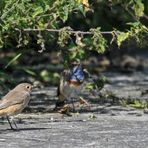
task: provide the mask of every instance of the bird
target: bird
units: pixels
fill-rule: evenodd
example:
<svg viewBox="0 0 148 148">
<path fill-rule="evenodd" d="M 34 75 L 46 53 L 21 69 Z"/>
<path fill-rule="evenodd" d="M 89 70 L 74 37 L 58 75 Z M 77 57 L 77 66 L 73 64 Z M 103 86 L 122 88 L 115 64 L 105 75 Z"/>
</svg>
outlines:
<svg viewBox="0 0 148 148">
<path fill-rule="evenodd" d="M 8 92 L 0 101 L 0 116 L 2 117 L 6 117 L 6 119 L 7 119 L 10 126 L 12 130 L 18 130 L 18 128 L 14 120 L 13 121 L 13 116 L 18 114 L 22 112 L 22 111 L 28 104 L 30 100 L 30 94 L 32 90 L 33 87 L 34 86 L 29 83 L 21 83 L 19 84 L 13 89 Z M 12 125 L 12 121 L 15 126 L 15 129 Z M 11 121 L 10 119 L 11 116 Z"/>
<path fill-rule="evenodd" d="M 72 101 L 73 109 L 74 112 L 74 98 L 78 98 L 78 94 L 79 94 L 83 86 L 84 82 L 84 81 L 88 76 L 89 78 L 89 74 L 86 69 L 83 69 L 81 64 L 80 63 L 80 62 L 73 61 L 72 63 L 71 61 L 69 68 L 64 70 L 63 71 L 61 74 L 60 81 L 58 86 L 57 93 L 58 101 L 57 99 L 56 104 L 54 110 L 58 110 L 62 108 L 63 107 L 65 108 L 65 103 L 71 101 Z M 69 111 L 68 107 L 66 103 L 66 109 Z M 60 113 L 62 112 L 60 111 L 59 111 Z M 64 111 L 65 114 L 65 109 Z M 81 101 L 81 98 L 80 99 Z"/>
</svg>

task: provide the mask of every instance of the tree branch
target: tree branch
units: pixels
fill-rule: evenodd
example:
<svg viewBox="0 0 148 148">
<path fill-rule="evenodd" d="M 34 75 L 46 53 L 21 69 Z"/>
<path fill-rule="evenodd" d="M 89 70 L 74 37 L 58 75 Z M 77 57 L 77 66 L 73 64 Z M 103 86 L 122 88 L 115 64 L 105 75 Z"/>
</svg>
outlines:
<svg viewBox="0 0 148 148">
<path fill-rule="evenodd" d="M 32 28 L 21 29 L 15 28 L 16 31 L 20 31 L 29 32 L 34 32 L 43 31 L 54 32 L 58 32 L 58 33 L 62 30 L 60 29 L 30 29 Z M 70 33 L 74 34 L 78 34 L 89 35 L 90 33 L 90 35 L 94 33 L 88 31 L 84 32 L 86 31 L 79 31 L 69 30 Z M 114 32 L 110 31 L 102 31 L 101 34 L 111 34 Z"/>
</svg>

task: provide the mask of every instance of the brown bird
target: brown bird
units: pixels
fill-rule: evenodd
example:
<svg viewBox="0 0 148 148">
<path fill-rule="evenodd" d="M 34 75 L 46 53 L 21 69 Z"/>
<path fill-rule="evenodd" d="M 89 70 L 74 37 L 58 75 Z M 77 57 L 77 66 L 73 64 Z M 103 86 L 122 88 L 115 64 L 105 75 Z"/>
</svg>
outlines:
<svg viewBox="0 0 148 148">
<path fill-rule="evenodd" d="M 0 102 L 0 116 L 5 117 L 6 117 L 11 128 L 11 129 L 15 130 L 18 129 L 16 124 L 14 120 L 13 119 L 12 117 L 10 122 L 9 116 L 10 117 L 16 115 L 22 112 L 22 110 L 26 107 L 30 100 L 30 94 L 33 87 L 31 84 L 27 83 L 22 83 L 18 85 L 15 88 L 10 91 L 4 96 Z M 13 122 L 16 128 L 13 128 L 11 121 Z"/>
</svg>

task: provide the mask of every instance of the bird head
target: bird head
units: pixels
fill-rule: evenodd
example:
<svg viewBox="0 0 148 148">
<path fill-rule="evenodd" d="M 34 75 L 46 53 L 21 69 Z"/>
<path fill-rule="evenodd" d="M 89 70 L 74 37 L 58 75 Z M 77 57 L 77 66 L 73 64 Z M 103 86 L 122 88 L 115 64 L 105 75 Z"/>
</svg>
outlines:
<svg viewBox="0 0 148 148">
<path fill-rule="evenodd" d="M 21 90 L 19 91 L 24 91 L 31 92 L 33 88 L 33 87 L 34 86 L 29 83 L 21 83 L 17 85 L 14 89 Z"/>
</svg>

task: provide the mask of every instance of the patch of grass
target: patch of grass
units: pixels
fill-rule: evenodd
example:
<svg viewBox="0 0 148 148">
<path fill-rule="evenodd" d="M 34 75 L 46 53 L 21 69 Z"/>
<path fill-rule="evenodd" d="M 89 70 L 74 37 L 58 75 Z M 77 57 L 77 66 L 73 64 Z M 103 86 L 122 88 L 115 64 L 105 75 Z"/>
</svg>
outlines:
<svg viewBox="0 0 148 148">
<path fill-rule="evenodd" d="M 134 99 L 136 100 L 124 99 L 121 101 L 120 100 L 121 105 L 126 106 L 132 107 L 138 109 L 143 109 L 148 108 L 148 101 L 144 100 Z"/>
</svg>

